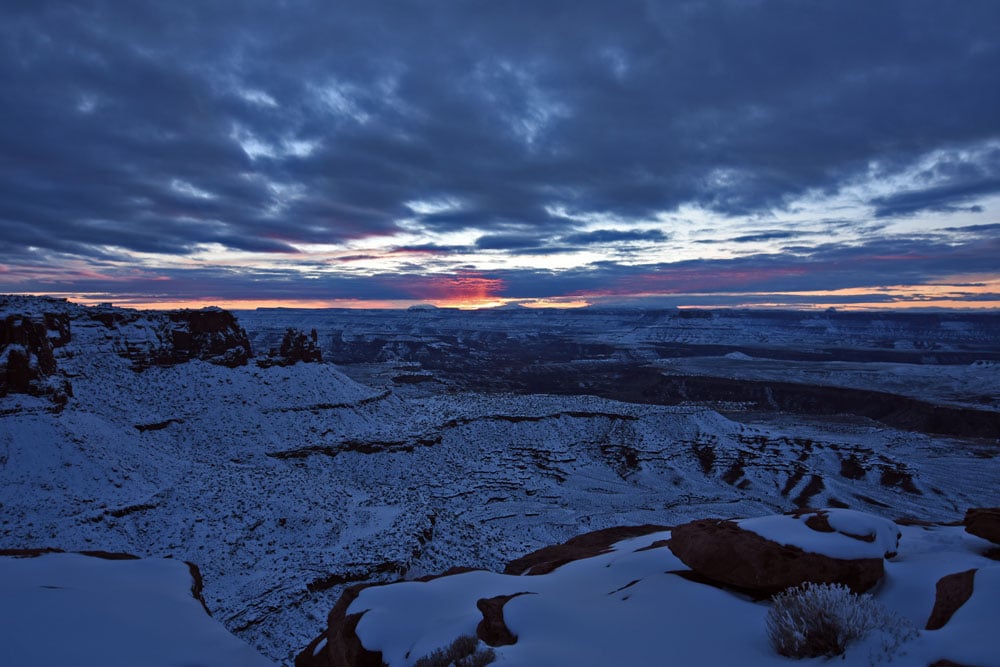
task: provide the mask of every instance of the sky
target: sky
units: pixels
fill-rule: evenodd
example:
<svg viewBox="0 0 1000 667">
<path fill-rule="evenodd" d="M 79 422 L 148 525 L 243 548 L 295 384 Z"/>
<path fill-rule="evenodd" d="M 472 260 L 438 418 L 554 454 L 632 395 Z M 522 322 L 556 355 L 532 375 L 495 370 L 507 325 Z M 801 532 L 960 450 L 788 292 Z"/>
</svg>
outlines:
<svg viewBox="0 0 1000 667">
<path fill-rule="evenodd" d="M 1000 2 L 919 0 L 505 1 L 92 1 L 5 0 L 0 15 L 0 292 L 40 294 L 142 307 L 200 306 L 401 307 L 423 302 L 443 306 L 699 306 L 829 308 L 1000 308 Z"/>
</svg>

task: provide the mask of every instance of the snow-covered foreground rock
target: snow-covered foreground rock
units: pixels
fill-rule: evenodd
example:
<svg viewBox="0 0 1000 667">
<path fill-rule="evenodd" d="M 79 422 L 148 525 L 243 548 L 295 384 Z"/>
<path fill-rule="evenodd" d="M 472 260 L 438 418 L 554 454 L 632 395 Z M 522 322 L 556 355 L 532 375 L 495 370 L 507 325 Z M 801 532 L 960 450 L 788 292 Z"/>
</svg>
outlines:
<svg viewBox="0 0 1000 667">
<path fill-rule="evenodd" d="M 301 655 L 300 666 L 409 665 L 463 635 L 477 636 L 494 646 L 497 664 L 510 665 L 788 665 L 797 663 L 776 653 L 767 636 L 766 617 L 772 603 L 705 581 L 673 553 L 669 529 L 621 540 L 596 555 L 569 562 L 547 573 L 518 575 L 473 571 L 427 580 L 352 589 L 331 616 L 331 628 Z M 809 548 L 849 558 L 867 558 L 898 538 L 898 552 L 884 562 L 885 574 L 871 594 L 887 610 L 885 627 L 877 627 L 847 647 L 841 665 L 895 664 L 926 667 L 942 660 L 985 667 L 1000 665 L 995 633 L 1000 611 L 1000 564 L 984 555 L 993 545 L 954 526 L 898 526 L 874 516 L 830 512 L 830 523 L 874 540 L 859 539 L 855 549 L 845 549 L 842 532 L 811 529 L 798 517 L 760 517 L 742 523 L 786 544 L 808 542 Z M 948 574 L 973 570 L 974 589 L 940 628 L 925 629 L 936 602 L 936 583 Z M 802 660 L 796 664 L 827 664 L 827 657 Z"/>
<path fill-rule="evenodd" d="M 204 601 L 216 619 L 268 657 L 285 664 L 316 635 L 343 590 L 352 583 L 412 579 L 462 565 L 500 570 L 512 558 L 587 531 L 629 524 L 677 525 L 704 516 L 757 516 L 808 506 L 848 507 L 887 515 L 939 521 L 960 519 L 966 507 L 994 504 L 1000 469 L 994 442 L 897 430 L 873 421 L 737 420 L 704 406 L 630 403 L 588 396 L 474 392 L 477 375 L 466 375 L 466 387 L 428 381 L 423 369 L 405 375 L 408 384 L 356 382 L 332 364 L 279 359 L 262 348 L 281 348 L 289 326 L 311 329 L 305 314 L 274 327 L 274 341 L 249 352 L 241 326 L 220 311 L 173 314 L 85 308 L 61 302 L 16 298 L 0 309 L 0 319 L 19 335 L 13 370 L 0 393 L 0 549 L 56 547 L 70 552 L 97 549 L 192 561 L 205 575 Z M 301 358 L 316 359 L 310 337 L 295 335 Z M 450 355 L 460 356 L 463 341 L 449 342 Z M 483 374 L 501 375 L 506 367 L 489 365 Z M 434 391 L 415 390 L 426 384 L 442 385 Z M 549 320 L 532 316 L 537 328 Z"/>
<path fill-rule="evenodd" d="M 112 667 L 181 667 L 200 664 L 209 667 L 266 667 L 273 664 L 258 654 L 249 646 L 229 633 L 222 624 L 208 616 L 200 601 L 192 595 L 192 575 L 186 563 L 166 559 L 113 560 L 77 554 L 51 553 L 32 557 L 0 557 L 0 656 L 4 665 L 70 665 Z"/>
</svg>

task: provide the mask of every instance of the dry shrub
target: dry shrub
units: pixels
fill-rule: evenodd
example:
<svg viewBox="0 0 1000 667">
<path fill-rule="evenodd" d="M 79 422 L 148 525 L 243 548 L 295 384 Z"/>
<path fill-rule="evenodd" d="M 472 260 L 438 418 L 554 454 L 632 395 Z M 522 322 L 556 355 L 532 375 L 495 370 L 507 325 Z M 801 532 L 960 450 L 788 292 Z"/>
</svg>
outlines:
<svg viewBox="0 0 1000 667">
<path fill-rule="evenodd" d="M 888 610 L 870 595 L 855 595 L 847 586 L 836 584 L 807 584 L 791 588 L 775 596 L 767 617 L 767 632 L 772 644 L 781 655 L 797 658 L 841 655 L 850 643 L 876 632 L 882 634 L 880 653 L 889 654 L 900 644 L 914 635 L 914 631 L 907 621 Z"/>
<path fill-rule="evenodd" d="M 493 662 L 497 656 L 492 648 L 487 647 L 480 649 L 478 637 L 469 635 L 457 637 L 447 648 L 438 649 L 416 661 L 413 667 L 483 667 Z"/>
</svg>

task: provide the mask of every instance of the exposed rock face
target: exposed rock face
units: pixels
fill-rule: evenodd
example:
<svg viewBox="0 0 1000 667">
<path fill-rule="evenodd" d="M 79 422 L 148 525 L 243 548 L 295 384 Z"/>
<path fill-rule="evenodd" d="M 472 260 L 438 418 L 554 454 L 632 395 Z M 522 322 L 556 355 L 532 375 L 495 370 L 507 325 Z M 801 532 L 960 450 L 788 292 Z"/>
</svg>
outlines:
<svg viewBox="0 0 1000 667">
<path fill-rule="evenodd" d="M 503 614 L 503 607 L 510 600 L 520 595 L 529 594 L 523 592 L 514 594 L 497 596 L 490 598 L 482 598 L 477 601 L 477 607 L 484 616 L 477 627 L 477 636 L 489 646 L 496 647 L 515 644 L 517 640 L 517 636 L 513 634 L 506 624 Z"/>
<path fill-rule="evenodd" d="M 195 358 L 230 367 L 245 365 L 252 354 L 250 343 L 246 332 L 231 313 L 217 308 L 207 308 L 199 311 L 184 310 L 167 312 L 167 317 L 176 326 L 171 330 L 172 344 L 175 358 L 182 362 Z"/>
<path fill-rule="evenodd" d="M 963 522 L 966 532 L 991 541 L 996 544 L 1000 544 L 1000 508 L 972 508 L 967 511 Z"/>
<path fill-rule="evenodd" d="M 936 594 L 934 606 L 926 625 L 926 630 L 936 630 L 946 625 L 954 614 L 972 595 L 976 568 L 965 571 L 944 576 L 936 583 Z"/>
<path fill-rule="evenodd" d="M 126 341 L 125 355 L 132 360 L 135 368 L 139 370 L 155 365 L 168 366 L 197 359 L 229 367 L 244 366 L 253 355 L 247 334 L 230 312 L 217 308 L 207 308 L 200 310 L 178 310 L 149 314 L 155 329 L 155 342 L 150 346 L 133 345 Z"/>
<path fill-rule="evenodd" d="M 57 404 L 64 405 L 73 391 L 68 379 L 58 376 L 57 364 L 53 350 L 69 342 L 71 338 L 69 319 L 65 314 L 46 313 L 29 315 L 11 314 L 0 320 L 0 397 L 12 393 L 20 393 L 38 396 L 48 396 Z"/>
<path fill-rule="evenodd" d="M 318 637 L 297 656 L 295 662 L 296 667 L 382 667 L 384 663 L 380 652 L 373 652 L 365 649 L 356 633 L 356 627 L 364 613 L 347 614 L 347 610 L 367 584 L 361 584 L 347 587 L 328 616 L 328 630 Z"/>
<path fill-rule="evenodd" d="M 708 519 L 694 521 L 674 528 L 668 545 L 672 552 L 698 575 L 708 581 L 742 590 L 757 596 L 769 596 L 806 582 L 845 584 L 858 594 L 873 587 L 884 574 L 883 558 L 842 559 L 805 551 L 798 547 L 783 545 L 742 528 L 733 521 Z"/>
<path fill-rule="evenodd" d="M 650 524 L 618 527 L 595 531 L 575 537 L 560 545 L 545 547 L 508 563 L 504 570 L 504 574 L 517 575 L 525 574 L 532 575 L 546 574 L 570 562 L 599 555 L 608 551 L 616 542 L 633 537 L 669 530 L 668 527 Z"/>
<path fill-rule="evenodd" d="M 347 610 L 363 590 L 369 587 L 385 585 L 381 583 L 361 583 L 346 587 L 328 617 L 328 628 L 295 657 L 295 667 L 380 667 L 384 664 L 380 653 L 366 650 L 355 632 L 357 625 L 364 613 L 347 614 Z M 474 568 L 455 566 L 440 574 L 421 576 L 412 581 L 425 582 L 476 570 Z"/>
<path fill-rule="evenodd" d="M 308 335 L 301 331 L 293 328 L 288 328 L 278 349 L 272 349 L 268 355 L 258 360 L 258 365 L 262 367 L 279 366 L 289 366 L 299 362 L 312 363 L 322 362 L 322 353 L 318 344 L 318 335 L 316 329 L 312 329 Z"/>
</svg>

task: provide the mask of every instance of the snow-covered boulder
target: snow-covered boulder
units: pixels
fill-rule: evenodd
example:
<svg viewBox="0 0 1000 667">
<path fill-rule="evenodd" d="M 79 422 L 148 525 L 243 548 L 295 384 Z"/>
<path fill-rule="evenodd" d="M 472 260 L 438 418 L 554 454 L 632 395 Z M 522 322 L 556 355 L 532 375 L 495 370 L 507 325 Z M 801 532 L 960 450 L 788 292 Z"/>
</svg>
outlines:
<svg viewBox="0 0 1000 667">
<path fill-rule="evenodd" d="M 802 511 L 787 515 L 776 515 L 738 521 L 726 520 L 698 520 L 673 528 L 669 546 L 672 552 L 698 575 L 709 581 L 743 590 L 756 595 L 769 596 L 806 582 L 845 584 L 857 593 L 873 588 L 883 575 L 883 558 L 896 554 L 899 531 L 893 522 L 852 510 L 831 509 Z"/>
<path fill-rule="evenodd" d="M 210 617 L 193 593 L 194 580 L 186 562 L 164 559 L 108 559 L 68 553 L 49 553 L 32 558 L 0 557 L 0 653 L 7 665 L 99 665 L 103 667 L 205 665 L 216 667 L 264 667 L 272 664 Z"/>
</svg>

